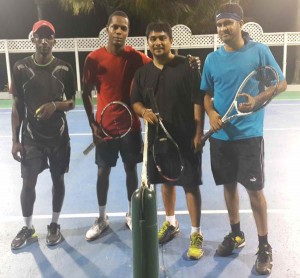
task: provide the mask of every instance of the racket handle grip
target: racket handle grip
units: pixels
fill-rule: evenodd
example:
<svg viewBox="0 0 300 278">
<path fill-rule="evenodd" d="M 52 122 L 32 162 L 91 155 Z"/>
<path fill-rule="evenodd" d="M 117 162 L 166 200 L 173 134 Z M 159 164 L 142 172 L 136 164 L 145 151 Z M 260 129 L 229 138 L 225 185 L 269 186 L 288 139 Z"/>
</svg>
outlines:
<svg viewBox="0 0 300 278">
<path fill-rule="evenodd" d="M 201 143 L 204 144 L 206 141 L 214 132 L 211 128 L 209 131 L 205 133 L 201 139 Z"/>
<path fill-rule="evenodd" d="M 92 142 L 83 152 L 84 155 L 87 155 L 95 146 L 96 145 Z"/>
</svg>

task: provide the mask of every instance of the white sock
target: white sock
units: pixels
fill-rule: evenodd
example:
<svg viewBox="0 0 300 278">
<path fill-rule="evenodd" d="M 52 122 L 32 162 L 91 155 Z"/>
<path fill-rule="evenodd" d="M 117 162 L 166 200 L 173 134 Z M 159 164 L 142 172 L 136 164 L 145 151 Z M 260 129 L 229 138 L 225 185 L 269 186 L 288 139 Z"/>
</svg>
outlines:
<svg viewBox="0 0 300 278">
<path fill-rule="evenodd" d="M 32 229 L 32 216 L 28 217 L 23 217 L 25 224 L 29 229 Z"/>
<path fill-rule="evenodd" d="M 106 205 L 102 206 L 99 206 L 99 216 L 101 219 L 101 217 L 105 219 L 106 217 Z"/>
<path fill-rule="evenodd" d="M 202 234 L 201 229 L 201 227 L 193 227 L 192 225 L 191 230 L 191 235 L 196 232 L 197 233 L 198 233 Z"/>
<path fill-rule="evenodd" d="M 166 221 L 170 221 L 169 222 L 172 226 L 176 227 L 176 219 L 175 215 L 171 215 L 173 216 L 166 216 Z"/>
<path fill-rule="evenodd" d="M 60 212 L 52 212 L 52 219 L 51 223 L 56 223 L 57 225 L 59 217 L 60 216 Z"/>
<path fill-rule="evenodd" d="M 128 216 L 131 216 L 131 201 L 129 201 L 128 204 L 128 214 L 127 212 Z"/>
</svg>

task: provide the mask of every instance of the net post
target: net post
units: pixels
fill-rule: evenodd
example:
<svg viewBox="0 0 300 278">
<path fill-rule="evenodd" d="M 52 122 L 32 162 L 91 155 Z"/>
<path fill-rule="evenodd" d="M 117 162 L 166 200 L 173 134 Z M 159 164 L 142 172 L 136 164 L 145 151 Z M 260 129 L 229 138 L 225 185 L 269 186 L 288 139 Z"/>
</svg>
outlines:
<svg viewBox="0 0 300 278">
<path fill-rule="evenodd" d="M 147 154 L 148 146 L 147 141 L 148 132 L 147 124 L 145 124 L 144 153 L 143 157 L 142 178 L 142 186 L 134 192 L 131 199 L 132 207 L 132 234 L 133 266 L 133 278 L 159 278 L 159 267 L 158 244 L 157 231 L 158 233 L 157 218 L 156 195 L 154 186 L 148 187 L 147 176 Z"/>
</svg>

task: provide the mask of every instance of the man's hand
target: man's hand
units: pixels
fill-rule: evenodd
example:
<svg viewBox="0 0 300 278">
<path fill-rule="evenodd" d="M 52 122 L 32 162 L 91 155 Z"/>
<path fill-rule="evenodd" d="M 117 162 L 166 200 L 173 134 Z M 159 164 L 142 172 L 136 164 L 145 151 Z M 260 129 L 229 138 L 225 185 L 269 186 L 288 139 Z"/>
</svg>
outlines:
<svg viewBox="0 0 300 278">
<path fill-rule="evenodd" d="M 45 104 L 44 104 L 37 109 L 35 113 L 35 117 L 36 117 L 38 121 L 45 120 L 49 119 L 53 114 L 56 110 L 56 106 L 54 102 L 50 102 Z"/>
<path fill-rule="evenodd" d="M 255 106 L 256 103 L 255 98 L 250 95 L 246 93 L 242 93 L 238 96 L 243 98 L 247 101 L 238 104 L 238 107 L 237 107 L 240 112 L 245 113 L 252 112 L 254 110 Z"/>
<path fill-rule="evenodd" d="M 197 69 L 200 70 L 201 66 L 201 61 L 199 57 L 193 56 L 192 57 L 189 53 L 189 55 L 187 55 L 187 57 L 189 60 L 190 67 L 193 69 Z"/>
<path fill-rule="evenodd" d="M 207 115 L 209 116 L 209 120 L 211 128 L 214 132 L 221 129 L 223 126 L 223 124 L 221 116 L 214 110 L 212 111 Z"/>
<path fill-rule="evenodd" d="M 107 142 L 108 141 L 114 139 L 110 137 L 105 137 L 105 136 L 102 131 L 98 124 L 95 122 L 91 124 L 92 131 L 93 137 L 93 141 L 95 145 L 99 145 Z"/>
<path fill-rule="evenodd" d="M 13 142 L 12 149 L 11 154 L 12 152 L 13 157 L 16 161 L 21 162 L 21 161 L 23 154 L 23 147 L 21 143 L 19 142 Z"/>
<path fill-rule="evenodd" d="M 143 115 L 141 115 L 144 120 L 151 124 L 156 124 L 158 123 L 158 119 L 156 115 L 152 110 L 153 109 L 146 109 L 145 107 L 145 109 L 142 114 Z"/>
</svg>

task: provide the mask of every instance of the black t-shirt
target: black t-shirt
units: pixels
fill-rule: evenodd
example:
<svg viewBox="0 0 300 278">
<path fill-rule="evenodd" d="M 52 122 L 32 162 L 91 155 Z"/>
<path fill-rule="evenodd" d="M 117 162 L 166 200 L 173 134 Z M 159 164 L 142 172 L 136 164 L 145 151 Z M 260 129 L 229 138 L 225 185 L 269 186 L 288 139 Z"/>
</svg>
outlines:
<svg viewBox="0 0 300 278">
<path fill-rule="evenodd" d="M 203 104 L 203 96 L 200 92 L 200 75 L 198 70 L 193 70 L 189 65 L 188 58 L 181 56 L 175 56 L 168 64 L 164 65 L 162 70 L 158 69 L 152 62 L 138 69 L 135 75 L 131 95 L 131 103 L 142 102 L 148 108 L 152 108 L 149 99 L 146 93 L 147 88 L 153 88 L 159 112 L 164 124 L 183 152 L 188 148 L 190 148 L 192 140 L 195 134 L 194 104 Z M 149 133 L 152 134 L 153 126 L 149 125 Z M 153 138 L 149 137 L 149 144 L 150 146 Z"/>
<path fill-rule="evenodd" d="M 23 127 L 23 134 L 28 134 L 35 139 L 47 142 L 56 141 L 63 135 L 68 138 L 68 130 L 65 112 L 61 111 L 55 111 L 54 113 L 48 120 L 38 121 L 34 115 L 37 109 L 43 104 L 54 101 L 62 101 L 66 99 L 71 99 L 76 93 L 74 74 L 71 66 L 67 63 L 55 57 L 52 62 L 46 66 L 40 66 L 35 64 L 31 55 L 15 63 L 12 76 L 12 93 L 22 101 L 23 101 L 26 109 Z"/>
</svg>

